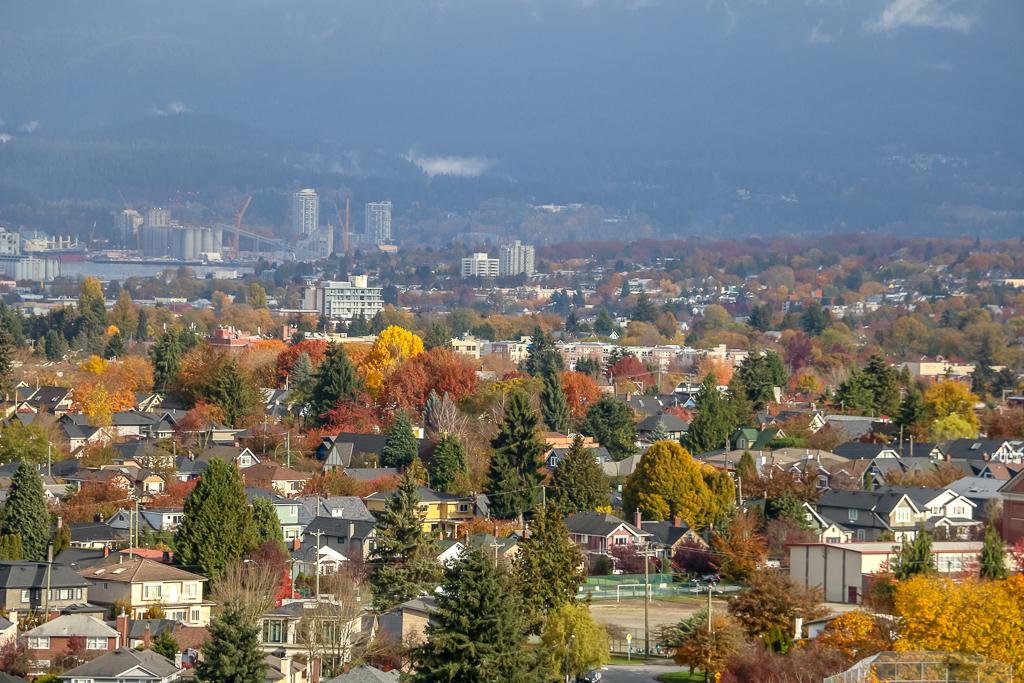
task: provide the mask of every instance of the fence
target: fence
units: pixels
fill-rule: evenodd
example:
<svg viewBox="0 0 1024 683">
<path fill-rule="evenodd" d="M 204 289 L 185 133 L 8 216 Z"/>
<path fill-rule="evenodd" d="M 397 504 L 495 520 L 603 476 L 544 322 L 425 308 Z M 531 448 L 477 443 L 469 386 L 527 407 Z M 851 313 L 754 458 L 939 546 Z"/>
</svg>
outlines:
<svg viewBox="0 0 1024 683">
<path fill-rule="evenodd" d="M 707 587 L 692 582 L 673 583 L 673 574 L 652 574 L 648 577 L 641 575 L 621 575 L 590 577 L 579 586 L 578 598 L 589 597 L 593 601 L 605 600 L 642 599 L 645 593 L 645 587 L 650 598 L 695 597 L 707 594 Z M 740 587 L 729 585 L 719 585 L 714 588 L 715 595 L 736 592 Z"/>
<path fill-rule="evenodd" d="M 862 660 L 846 671 L 825 679 L 824 683 L 866 683 L 870 681 L 884 681 L 888 683 L 1013 683 L 1012 667 L 1008 664 L 972 653 L 929 651 L 912 652 L 882 652 Z"/>
</svg>

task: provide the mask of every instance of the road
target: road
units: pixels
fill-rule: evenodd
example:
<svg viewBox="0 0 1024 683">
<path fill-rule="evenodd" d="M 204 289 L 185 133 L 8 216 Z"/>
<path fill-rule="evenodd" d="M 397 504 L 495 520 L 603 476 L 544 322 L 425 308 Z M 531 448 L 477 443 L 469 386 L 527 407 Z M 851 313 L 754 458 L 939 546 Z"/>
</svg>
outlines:
<svg viewBox="0 0 1024 683">
<path fill-rule="evenodd" d="M 613 665 L 602 671 L 601 683 L 651 683 L 657 675 L 674 672 L 680 672 L 688 670 L 682 667 L 654 665 Z"/>
</svg>

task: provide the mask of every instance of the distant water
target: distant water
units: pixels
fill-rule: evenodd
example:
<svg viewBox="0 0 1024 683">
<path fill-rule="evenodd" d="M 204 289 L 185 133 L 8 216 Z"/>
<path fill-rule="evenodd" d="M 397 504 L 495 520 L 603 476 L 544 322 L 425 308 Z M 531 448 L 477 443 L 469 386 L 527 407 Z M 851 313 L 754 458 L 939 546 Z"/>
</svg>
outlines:
<svg viewBox="0 0 1024 683">
<path fill-rule="evenodd" d="M 178 266 L 168 265 L 159 265 L 134 262 L 96 262 L 84 261 L 61 264 L 61 272 L 63 276 L 81 275 L 83 277 L 94 276 L 106 281 L 113 279 L 123 280 L 133 276 L 146 277 L 159 275 L 168 269 L 176 270 Z M 230 278 L 232 273 L 237 273 L 238 277 L 255 272 L 251 266 L 225 264 L 209 266 L 189 266 L 196 274 L 196 278 L 203 279 L 211 272 L 214 277 Z"/>
</svg>

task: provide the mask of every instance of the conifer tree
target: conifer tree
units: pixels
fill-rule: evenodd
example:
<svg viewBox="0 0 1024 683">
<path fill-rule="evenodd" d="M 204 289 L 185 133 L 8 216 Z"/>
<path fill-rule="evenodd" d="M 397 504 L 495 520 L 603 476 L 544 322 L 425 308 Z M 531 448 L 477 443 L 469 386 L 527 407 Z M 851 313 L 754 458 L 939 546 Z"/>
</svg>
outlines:
<svg viewBox="0 0 1024 683">
<path fill-rule="evenodd" d="M 512 578 L 504 565 L 494 563 L 484 549 L 470 546 L 462 560 L 446 571 L 441 591 L 436 594 L 437 608 L 431 615 L 431 622 L 427 629 L 427 642 L 410 650 L 413 672 L 406 677 L 407 683 L 480 683 L 486 681 L 501 681 L 505 683 L 538 683 L 549 680 L 548 672 L 537 665 L 539 651 L 523 647 L 530 626 L 522 613 L 522 603 L 514 587 Z"/>
<path fill-rule="evenodd" d="M 440 575 L 441 567 L 433 557 L 436 546 L 433 539 L 423 529 L 424 514 L 419 509 L 420 498 L 415 479 L 407 471 L 378 520 L 375 548 L 371 551 L 370 560 L 374 568 L 369 580 L 373 593 L 373 606 L 379 613 L 419 595 L 432 592 Z"/>
<path fill-rule="evenodd" d="M 605 447 L 613 459 L 618 461 L 636 452 L 636 441 L 637 431 L 632 408 L 611 396 L 605 395 L 589 408 L 581 428 L 583 434 L 595 438 L 601 446 Z"/>
<path fill-rule="evenodd" d="M 550 374 L 560 372 L 564 367 L 564 361 L 560 353 L 555 347 L 554 340 L 551 334 L 546 334 L 540 326 L 536 326 L 531 337 L 527 357 L 521 366 L 525 372 L 535 377 L 544 377 Z"/>
<path fill-rule="evenodd" d="M 387 436 L 385 445 L 381 452 L 380 462 L 382 467 L 388 467 L 401 469 L 407 467 L 418 458 L 419 452 L 418 442 L 413 432 L 411 422 L 404 410 L 399 410 L 396 414 Z"/>
<path fill-rule="evenodd" d="M 270 499 L 261 497 L 254 497 L 252 507 L 252 513 L 258 545 L 268 541 L 276 542 L 281 548 L 285 550 L 285 543 L 280 519 L 273 504 Z"/>
<path fill-rule="evenodd" d="M 608 311 L 603 306 L 598 313 L 594 325 L 594 331 L 601 333 L 610 333 L 615 327 L 614 321 Z"/>
<path fill-rule="evenodd" d="M 989 520 L 984 538 L 983 546 L 980 558 L 980 574 L 981 578 L 992 580 L 1001 580 L 1007 578 L 1007 573 L 1005 561 L 1006 554 L 1002 538 L 996 530 L 992 520 Z"/>
<path fill-rule="evenodd" d="M 583 511 L 591 511 L 610 505 L 608 481 L 589 449 L 585 448 L 582 437 L 577 435 L 562 461 L 553 473 L 552 482 L 551 498 L 558 506 L 562 514 L 566 516 Z"/>
<path fill-rule="evenodd" d="M 654 442 L 668 440 L 670 439 L 670 434 L 663 421 L 659 420 L 656 424 L 655 429 L 651 432 L 650 439 L 652 443 Z"/>
<path fill-rule="evenodd" d="M 111 336 L 104 350 L 104 357 L 108 359 L 121 358 L 128 354 L 127 346 L 122 336 L 120 330 Z"/>
<path fill-rule="evenodd" d="M 230 425 L 235 425 L 244 417 L 254 412 L 255 407 L 261 399 L 256 389 L 249 380 L 243 377 L 236 361 L 230 358 L 223 364 L 211 396 L 212 402 L 223 409 L 226 423 Z"/>
<path fill-rule="evenodd" d="M 562 386 L 561 378 L 556 372 L 544 377 L 544 388 L 541 393 L 541 398 L 544 421 L 550 431 L 564 434 L 568 432 L 569 428 L 570 413 Z"/>
<path fill-rule="evenodd" d="M 244 486 L 237 467 L 233 464 L 229 466 L 219 459 L 214 458 L 209 461 L 192 493 L 185 501 L 182 521 L 176 539 L 175 561 L 181 565 L 196 568 L 198 572 L 212 579 L 218 578 L 228 563 L 237 560 L 257 546 L 257 532 L 252 510 L 247 503 Z"/>
<path fill-rule="evenodd" d="M 46 559 L 50 535 L 50 519 L 45 500 L 45 496 L 40 475 L 36 467 L 23 461 L 13 475 L 7 499 L 3 508 L 2 528 L 5 535 L 15 535 L 19 537 L 23 548 L 24 560 L 41 561 Z"/>
<path fill-rule="evenodd" d="M 896 424 L 905 429 L 909 429 L 925 420 L 926 408 L 920 391 L 916 387 L 912 386 L 907 389 L 906 394 L 902 400 L 898 414 L 895 420 Z"/>
<path fill-rule="evenodd" d="M 528 397 L 520 390 L 512 394 L 499 432 L 491 442 L 494 452 L 490 462 L 489 481 L 486 490 L 489 495 L 489 508 L 492 515 L 500 519 L 511 519 L 532 508 L 535 502 L 542 476 L 538 471 L 542 464 L 541 459 L 547 449 L 537 436 L 538 417 L 530 406 Z"/>
<path fill-rule="evenodd" d="M 846 381 L 840 384 L 836 398 L 843 410 L 854 410 L 865 414 L 871 412 L 875 403 L 874 394 L 870 382 L 866 375 L 855 366 L 851 371 Z"/>
<path fill-rule="evenodd" d="M 291 388 L 302 390 L 308 388 L 313 378 L 313 365 L 308 353 L 302 352 L 296 359 L 289 377 L 289 384 Z"/>
<path fill-rule="evenodd" d="M 440 434 L 439 413 L 442 403 L 435 390 L 431 389 L 425 404 L 423 415 L 424 427 L 427 436 L 432 439 L 437 438 Z"/>
<path fill-rule="evenodd" d="M 752 308 L 748 323 L 751 327 L 760 332 L 766 332 L 770 329 L 772 320 L 772 310 L 770 304 L 763 304 Z"/>
<path fill-rule="evenodd" d="M 179 645 L 176 639 L 172 636 L 170 631 L 164 630 L 152 640 L 152 648 L 154 652 L 164 657 L 173 661 L 176 655 L 180 652 Z"/>
<path fill-rule="evenodd" d="M 16 534 L 4 534 L 0 539 L 0 561 L 17 561 L 24 560 L 24 549 L 21 542 L 20 536 Z"/>
<path fill-rule="evenodd" d="M 161 393 L 166 393 L 172 385 L 180 369 L 180 362 L 183 354 L 177 333 L 173 330 L 169 330 L 161 336 L 151 349 L 154 372 L 154 389 Z"/>
<path fill-rule="evenodd" d="M 316 427 L 324 423 L 323 415 L 330 411 L 340 399 L 350 400 L 355 398 L 360 384 L 354 369 L 342 344 L 331 344 L 325 354 L 314 376 L 309 409 L 309 418 Z"/>
<path fill-rule="evenodd" d="M 913 541 L 909 541 L 904 537 L 899 550 L 894 555 L 891 564 L 891 570 L 897 581 L 903 581 L 919 574 L 932 574 L 936 573 L 935 557 L 932 553 L 932 538 L 921 523 Z"/>
<path fill-rule="evenodd" d="M 757 467 L 752 455 L 749 450 L 745 450 L 741 456 L 736 469 L 736 476 L 741 477 L 744 482 L 750 482 L 758 477 Z"/>
<path fill-rule="evenodd" d="M 584 558 L 578 546 L 571 540 L 557 502 L 550 500 L 546 504 L 539 507 L 529 523 L 529 534 L 517 544 L 519 549 L 514 562 L 514 573 L 519 594 L 523 596 L 524 605 L 531 618 L 531 629 L 537 633 L 545 614 L 550 610 L 576 600 L 580 583 L 586 580 Z"/>
<path fill-rule="evenodd" d="M 144 309 L 140 308 L 138 312 L 137 322 L 134 337 L 137 341 L 145 341 L 149 338 L 148 327 L 148 317 Z"/>
<path fill-rule="evenodd" d="M 356 337 L 367 336 L 370 332 L 370 325 L 363 314 L 359 313 L 350 321 L 348 332 L 349 336 Z"/>
<path fill-rule="evenodd" d="M 91 277 L 86 278 L 82 285 L 78 306 L 78 330 L 80 334 L 84 334 L 86 338 L 92 338 L 101 335 L 107 326 L 107 317 L 105 300 L 99 278 Z"/>
<path fill-rule="evenodd" d="M 467 454 L 458 439 L 452 434 L 446 434 L 437 443 L 427 465 L 430 486 L 438 490 L 450 492 L 456 480 L 456 475 L 468 476 L 469 470 Z"/>
<path fill-rule="evenodd" d="M 214 618 L 208 628 L 210 635 L 209 641 L 203 645 L 203 658 L 195 665 L 195 678 L 201 683 L 265 683 L 267 669 L 266 656 L 259 646 L 259 626 L 248 622 L 240 609 L 229 606 L 225 610 Z"/>
<path fill-rule="evenodd" d="M 754 425 L 755 415 L 747 390 L 739 373 L 734 373 L 730 379 L 727 392 L 727 398 L 731 420 L 730 432 L 737 427 L 750 427 Z"/>
<path fill-rule="evenodd" d="M 705 378 L 695 400 L 699 413 L 680 438 L 680 442 L 690 453 L 701 454 L 723 447 L 732 427 L 732 419 L 728 404 L 717 387 L 717 379 L 714 373 L 709 373 Z"/>
<path fill-rule="evenodd" d="M 52 361 L 56 361 L 62 359 L 64 347 L 60 333 L 54 329 L 50 329 L 45 336 L 44 349 L 47 359 Z"/>
<path fill-rule="evenodd" d="M 878 354 L 874 354 L 869 359 L 864 374 L 867 385 L 871 390 L 873 395 L 873 409 L 876 415 L 880 416 L 884 415 L 893 418 L 899 410 L 901 392 L 897 372 L 885 362 L 884 358 Z"/>
</svg>

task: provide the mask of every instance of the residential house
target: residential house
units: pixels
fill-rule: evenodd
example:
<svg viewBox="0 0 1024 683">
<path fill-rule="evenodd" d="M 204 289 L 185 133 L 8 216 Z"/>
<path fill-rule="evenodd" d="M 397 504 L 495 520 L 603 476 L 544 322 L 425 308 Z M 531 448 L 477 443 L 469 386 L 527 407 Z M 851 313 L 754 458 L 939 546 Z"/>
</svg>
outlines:
<svg viewBox="0 0 1024 683">
<path fill-rule="evenodd" d="M 557 469 L 568 453 L 570 449 L 567 447 L 554 447 L 547 455 L 544 459 L 547 467 L 551 470 Z M 614 462 L 606 448 L 595 444 L 586 448 L 597 464 L 604 465 L 605 463 Z"/>
<path fill-rule="evenodd" d="M 92 657 L 98 653 L 114 651 L 120 644 L 120 635 L 116 629 L 112 628 L 99 619 L 87 614 L 68 614 L 26 631 L 24 635 L 25 643 L 31 657 L 38 660 L 44 660 L 48 663 L 72 650 L 70 638 L 82 638 L 85 644 L 86 656 Z"/>
<path fill-rule="evenodd" d="M 320 643 L 323 658 L 337 658 L 336 666 L 340 666 L 351 660 L 355 646 L 373 636 L 375 632 L 376 622 L 372 615 L 363 615 L 362 604 L 341 602 L 330 596 L 321 596 L 320 600 L 296 600 L 274 608 L 263 615 L 260 633 L 260 646 L 262 650 L 287 658 L 308 653 L 309 643 L 304 641 L 303 632 L 307 630 L 311 623 L 320 623 L 319 630 L 325 640 Z"/>
<path fill-rule="evenodd" d="M 973 503 L 975 514 L 987 517 L 989 513 L 991 506 L 1002 502 L 1000 490 L 1008 481 L 991 477 L 965 477 L 945 486 L 947 490 L 962 496 Z"/>
<path fill-rule="evenodd" d="M 298 471 L 278 464 L 272 461 L 268 461 L 246 468 L 243 473 L 243 480 L 249 484 L 265 483 L 271 486 L 281 495 L 294 497 L 301 493 L 306 481 L 311 478 L 311 474 Z"/>
<path fill-rule="evenodd" d="M 289 551 L 294 573 L 310 576 L 320 575 L 324 576 L 334 574 L 354 558 L 354 551 L 347 551 L 353 558 L 347 556 L 335 546 L 327 545 L 321 537 L 319 541 L 315 538 L 307 539 L 304 543 L 297 538 L 292 540 Z M 317 545 L 322 541 L 323 545 Z"/>
<path fill-rule="evenodd" d="M 302 533 L 303 542 L 316 540 L 316 544 L 320 547 L 327 546 L 336 550 L 350 559 L 357 557 L 368 557 L 374 546 L 374 540 L 376 536 L 376 520 L 348 519 L 337 517 L 318 516 L 312 519 Z"/>
<path fill-rule="evenodd" d="M 17 408 L 17 412 L 29 412 L 36 413 L 45 412 L 58 418 L 71 410 L 73 402 L 72 389 L 64 387 L 43 386 L 34 389 L 28 388 L 19 389 L 22 399 Z"/>
<path fill-rule="evenodd" d="M 300 521 L 307 524 L 315 517 L 320 516 L 335 517 L 353 520 L 376 521 L 361 499 L 355 496 L 323 497 L 306 496 L 293 499 L 304 507 L 300 512 Z"/>
<path fill-rule="evenodd" d="M 817 537 L 819 542 L 828 543 L 850 543 L 856 540 L 856 533 L 824 516 L 809 503 L 804 503 L 805 516 L 809 528 Z"/>
<path fill-rule="evenodd" d="M 638 512 L 634 524 L 630 524 L 609 513 L 586 511 L 569 516 L 564 521 L 573 542 L 577 543 L 586 554 L 592 557 L 609 554 L 611 547 L 637 545 L 653 537 L 652 533 L 641 529 L 641 520 Z"/>
<path fill-rule="evenodd" d="M 357 466 L 368 467 L 374 467 L 379 463 L 387 438 L 386 434 L 363 434 L 342 432 L 335 436 L 325 437 L 316 454 L 318 458 L 325 463 L 325 467 L 332 470 L 349 468 Z M 418 439 L 418 445 L 421 458 L 423 458 L 431 445 L 431 441 L 424 439 Z"/>
<path fill-rule="evenodd" d="M 292 539 L 301 538 L 303 530 L 299 517 L 299 510 L 301 506 L 298 502 L 268 490 L 254 486 L 245 486 L 247 502 L 251 506 L 256 498 L 262 498 L 271 502 L 280 520 L 285 540 L 288 541 Z"/>
<path fill-rule="evenodd" d="M 0 616 L 0 649 L 8 645 L 17 641 L 17 631 L 18 625 L 13 621 L 4 617 Z M 0 680 L 0 683 L 10 683 L 5 681 Z"/>
<path fill-rule="evenodd" d="M 606 476 L 612 478 L 619 477 L 624 478 L 629 476 L 634 472 L 642 457 L 642 453 L 636 453 L 625 458 L 619 461 L 613 461 L 609 455 L 608 459 L 601 462 L 601 467 Z"/>
<path fill-rule="evenodd" d="M 419 510 L 425 515 L 423 523 L 424 530 L 443 536 L 457 536 L 461 526 L 469 522 L 474 516 L 472 499 L 434 490 L 423 486 L 417 486 L 420 501 Z M 391 491 L 374 493 L 364 498 L 364 502 L 369 510 L 374 513 L 382 513 L 395 492 Z"/>
<path fill-rule="evenodd" d="M 108 626 L 116 627 L 120 635 L 121 642 L 129 647 L 150 649 L 152 640 L 165 632 L 173 636 L 179 629 L 179 623 L 172 619 L 130 619 L 127 614 L 117 616 L 116 620 L 106 622 Z"/>
<path fill-rule="evenodd" d="M 361 664 L 334 678 L 327 681 L 327 683 L 393 683 L 399 680 L 400 673 L 397 669 L 385 672 L 366 664 Z"/>
<path fill-rule="evenodd" d="M 160 655 L 151 650 L 135 650 L 124 646 L 59 675 L 60 680 L 66 683 L 168 683 L 179 679 L 183 670 L 179 664 Z"/>
<path fill-rule="evenodd" d="M 696 393 L 691 394 L 681 393 L 677 389 L 677 393 L 657 395 L 633 394 L 619 395 L 617 398 L 632 408 L 640 415 L 647 416 L 661 415 L 670 407 L 679 407 L 688 409 L 696 407 L 694 400 Z"/>
<path fill-rule="evenodd" d="M 199 462 L 206 463 L 213 459 L 218 459 L 228 464 L 234 464 L 241 470 L 261 463 L 258 457 L 248 448 L 223 445 L 215 445 L 207 448 L 194 459 Z"/>
<path fill-rule="evenodd" d="M 195 626 L 209 625 L 212 603 L 203 600 L 203 585 L 207 578 L 162 563 L 143 558 L 124 561 L 120 564 L 84 569 L 77 572 L 92 583 L 91 596 L 93 603 L 112 606 L 117 601 L 128 604 L 131 618 L 140 619 L 151 606 L 161 606 L 169 619 Z"/>
<path fill-rule="evenodd" d="M 183 509 L 179 508 L 161 508 L 157 509 L 152 509 L 140 510 L 139 513 L 152 530 L 158 530 L 176 532 L 183 519 Z"/>
<path fill-rule="evenodd" d="M 677 549 L 689 543 L 695 543 L 702 547 L 707 548 L 707 544 L 701 536 L 695 533 L 686 522 L 676 515 L 671 521 L 641 521 L 640 529 L 651 534 L 649 541 L 659 548 L 663 557 L 671 558 Z"/>
<path fill-rule="evenodd" d="M 70 523 L 66 524 L 70 532 L 70 547 L 75 548 L 111 548 L 115 545 L 124 543 L 128 536 L 127 532 L 114 528 L 102 521 L 102 515 L 97 515 L 97 521 L 81 523 Z M 64 525 L 62 520 L 58 519 L 57 528 Z"/>
<path fill-rule="evenodd" d="M 686 432 L 689 426 L 688 423 L 671 413 L 664 412 L 659 414 L 649 416 L 640 422 L 637 426 L 638 438 L 648 441 L 653 441 L 655 432 L 660 428 L 667 434 L 667 438 L 674 441 L 678 441 L 682 434 Z"/>
<path fill-rule="evenodd" d="M 1024 535 L 1024 469 L 1010 480 L 1004 483 L 999 492 L 1003 500 L 1003 519 L 1002 532 L 1004 541 L 1008 544 L 1013 544 Z"/>
<path fill-rule="evenodd" d="M 438 562 L 449 568 L 460 562 L 467 547 L 477 547 L 481 548 L 498 562 L 511 563 L 519 553 L 518 539 L 514 536 L 506 537 L 497 537 L 491 534 L 483 533 L 477 533 L 466 539 L 447 539 L 440 541 L 439 545 L 443 549 L 437 558 Z"/>
<path fill-rule="evenodd" d="M 737 428 L 728 439 L 728 448 L 733 451 L 746 451 L 767 450 L 770 442 L 774 439 L 784 436 L 782 430 L 773 427 L 760 429 L 752 428 Z"/>
<path fill-rule="evenodd" d="M 886 485 L 877 489 L 881 493 L 895 492 L 907 495 L 924 514 L 925 528 L 930 531 L 944 530 L 946 536 L 952 539 L 965 539 L 973 528 L 980 527 L 980 522 L 974 519 L 975 503 L 964 496 L 948 488 L 940 489 L 927 487 Z"/>
<path fill-rule="evenodd" d="M 810 433 L 815 434 L 823 428 L 826 423 L 824 410 L 785 410 L 778 413 L 772 425 L 776 426 L 785 427 L 785 423 L 794 419 L 800 421 L 807 420 Z"/>
<path fill-rule="evenodd" d="M 1002 463 L 1020 464 L 1024 458 L 1024 441 L 999 438 L 1000 439 L 957 439 L 947 442 L 942 448 L 948 459 L 978 460 Z"/>
<path fill-rule="evenodd" d="M 76 604 L 89 602 L 90 598 L 89 583 L 65 564 L 28 561 L 0 561 L 0 607 L 9 614 L 41 611 L 47 609 L 52 612 L 66 609 Z"/>
<path fill-rule="evenodd" d="M 843 491 L 831 490 L 826 492 L 817 500 L 816 509 L 823 517 L 840 524 L 854 533 L 858 542 L 875 542 L 883 532 L 892 532 L 898 540 L 905 537 L 912 539 L 919 524 L 925 520 L 927 514 L 905 493 L 894 490 L 886 491 Z"/>
<path fill-rule="evenodd" d="M 389 612 L 380 616 L 380 631 L 388 631 L 395 642 L 408 647 L 426 643 L 426 629 L 430 622 L 431 613 L 437 609 L 436 601 L 433 596 L 423 596 L 406 602 L 396 607 Z"/>
</svg>

